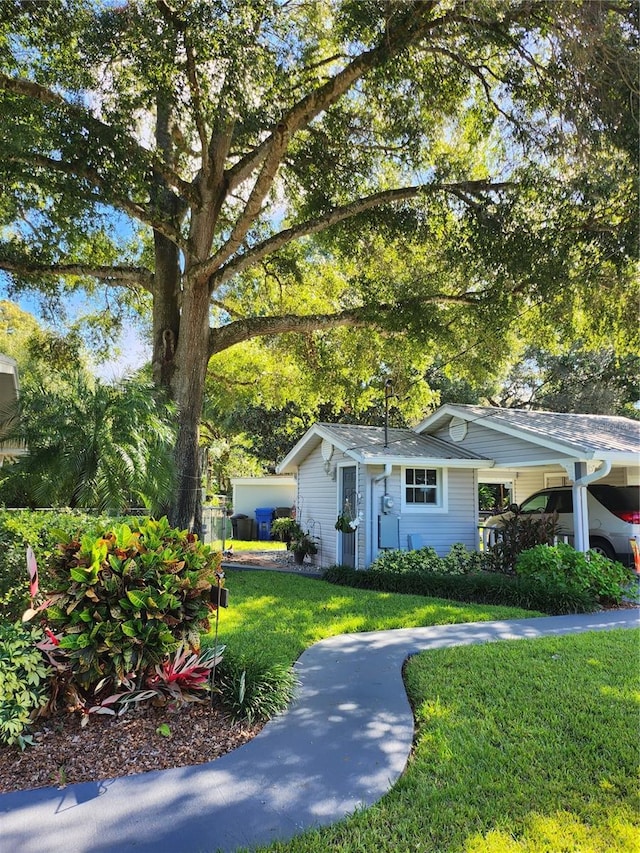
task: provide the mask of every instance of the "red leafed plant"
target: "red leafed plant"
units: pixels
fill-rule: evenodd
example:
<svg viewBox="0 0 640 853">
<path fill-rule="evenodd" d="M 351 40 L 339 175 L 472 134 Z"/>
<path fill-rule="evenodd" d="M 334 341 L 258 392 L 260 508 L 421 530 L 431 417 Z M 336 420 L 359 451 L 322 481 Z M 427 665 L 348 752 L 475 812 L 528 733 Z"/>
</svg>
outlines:
<svg viewBox="0 0 640 853">
<path fill-rule="evenodd" d="M 167 659 L 160 665 L 156 665 L 155 672 L 147 680 L 147 686 L 157 691 L 159 695 L 166 695 L 178 701 L 196 701 L 202 698 L 202 693 L 209 690 L 212 671 L 223 658 L 224 645 L 208 649 L 199 654 L 189 652 L 182 643 L 172 659 Z"/>
</svg>

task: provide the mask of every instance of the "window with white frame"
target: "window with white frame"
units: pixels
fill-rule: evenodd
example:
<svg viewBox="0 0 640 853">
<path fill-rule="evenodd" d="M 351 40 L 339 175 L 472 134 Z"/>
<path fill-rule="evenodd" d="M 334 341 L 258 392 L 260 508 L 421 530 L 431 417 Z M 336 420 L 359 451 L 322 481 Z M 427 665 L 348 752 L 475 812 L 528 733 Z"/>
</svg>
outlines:
<svg viewBox="0 0 640 853">
<path fill-rule="evenodd" d="M 402 502 L 403 510 L 410 511 L 418 511 L 441 510 L 445 507 L 446 500 L 445 489 L 446 483 L 443 469 L 435 468 L 408 468 L 403 468 L 403 485 Z"/>
</svg>

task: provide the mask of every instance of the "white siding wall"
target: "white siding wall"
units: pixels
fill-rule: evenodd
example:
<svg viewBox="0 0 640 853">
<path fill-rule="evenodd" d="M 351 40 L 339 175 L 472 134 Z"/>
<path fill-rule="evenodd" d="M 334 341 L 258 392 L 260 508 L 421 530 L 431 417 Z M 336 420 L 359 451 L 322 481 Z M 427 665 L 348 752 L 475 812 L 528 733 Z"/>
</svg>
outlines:
<svg viewBox="0 0 640 853">
<path fill-rule="evenodd" d="M 319 554 L 309 559 L 316 565 L 325 567 L 336 563 L 336 536 L 335 523 L 337 515 L 337 479 L 333 479 L 325 473 L 320 445 L 299 466 L 298 481 L 297 518 L 305 532 L 307 528 L 320 542 Z M 339 461 L 335 454 L 331 461 L 333 465 Z"/>
<path fill-rule="evenodd" d="M 544 473 L 550 469 L 538 468 L 528 468 L 518 471 L 513 481 L 513 502 L 520 503 L 533 493 L 545 487 Z"/>
<path fill-rule="evenodd" d="M 622 467 L 618 468 L 613 468 L 608 476 L 599 481 L 606 484 L 622 486 L 629 484 L 633 484 L 633 469 L 628 470 Z M 637 484 L 637 475 L 635 481 Z"/>
<path fill-rule="evenodd" d="M 545 474 L 551 474 L 565 477 L 570 484 L 565 468 L 535 467 L 520 470 L 514 478 L 514 502 L 520 503 L 533 493 L 547 486 Z M 596 482 L 612 485 L 626 485 L 627 479 L 627 473 L 625 468 L 614 468 L 607 476 Z M 561 483 L 552 482 L 551 485 L 560 485 Z"/>
<path fill-rule="evenodd" d="M 400 467 L 394 467 L 391 476 L 387 480 L 387 492 L 394 500 L 393 514 L 399 515 L 400 548 L 406 550 L 408 546 L 408 534 L 421 534 L 423 545 L 435 548 L 439 555 L 444 556 L 453 544 L 461 542 L 471 550 L 475 550 L 478 545 L 478 516 L 477 479 L 474 471 L 470 469 L 447 469 L 448 487 L 448 511 L 436 513 L 427 511 L 401 514 L 401 503 L 402 475 Z M 365 562 L 361 559 L 360 566 L 366 565 L 374 559 L 377 553 L 377 526 L 381 503 L 381 498 L 384 493 L 384 479 L 374 485 L 372 502 L 370 497 L 371 487 L 367 493 L 368 498 L 367 505 L 373 505 L 373 516 L 372 535 L 368 550 L 369 559 Z M 382 472 L 382 468 L 374 468 L 369 471 L 374 477 Z M 367 522 L 371 525 L 371 514 L 367 514 Z"/>
<path fill-rule="evenodd" d="M 469 423 L 467 433 L 463 441 L 459 442 L 459 446 L 493 460 L 501 467 L 514 467 L 524 460 L 531 462 L 565 458 L 565 454 L 542 447 L 538 447 L 524 440 L 503 433 L 488 429 L 477 423 Z M 446 441 L 451 442 L 448 426 L 434 434 Z"/>
</svg>

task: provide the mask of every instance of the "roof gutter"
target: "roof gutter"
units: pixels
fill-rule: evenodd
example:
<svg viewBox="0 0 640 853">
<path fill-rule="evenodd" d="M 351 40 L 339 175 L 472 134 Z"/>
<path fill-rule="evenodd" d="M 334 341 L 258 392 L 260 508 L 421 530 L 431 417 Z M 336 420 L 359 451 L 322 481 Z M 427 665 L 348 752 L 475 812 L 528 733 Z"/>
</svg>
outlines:
<svg viewBox="0 0 640 853">
<path fill-rule="evenodd" d="M 380 474 L 376 475 L 372 480 L 372 483 L 377 483 L 386 478 L 390 476 L 392 472 L 393 463 L 387 461 L 384 465 L 384 471 Z"/>
</svg>

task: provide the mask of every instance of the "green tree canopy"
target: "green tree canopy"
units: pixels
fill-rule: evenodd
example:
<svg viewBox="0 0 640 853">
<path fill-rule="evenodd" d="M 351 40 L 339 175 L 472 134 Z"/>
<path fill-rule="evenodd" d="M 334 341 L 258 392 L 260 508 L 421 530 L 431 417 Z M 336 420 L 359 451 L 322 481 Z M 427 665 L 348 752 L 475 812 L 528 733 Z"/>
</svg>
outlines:
<svg viewBox="0 0 640 853">
<path fill-rule="evenodd" d="M 270 0 L 142 0 L 115 5 L 79 0 L 43 4 L 10 0 L 0 4 L 0 187 L 0 264 L 15 290 L 37 288 L 53 301 L 67 289 L 104 290 L 112 305 L 151 305 L 154 378 L 170 389 L 180 411 L 176 455 L 178 478 L 171 519 L 182 527 L 196 522 L 200 464 L 197 439 L 210 357 L 251 338 L 361 326 L 412 334 L 428 346 L 491 325 L 498 357 L 503 335 L 530 305 L 541 323 L 572 330 L 579 319 L 588 335 L 607 331 L 618 340 L 631 339 L 633 296 L 628 285 L 636 245 L 636 18 L 633 4 L 571 0 L 313 0 L 303 3 L 275 3 Z M 323 276 L 331 260 L 350 261 L 338 278 Z M 391 240 L 402 240 L 406 256 L 382 251 Z"/>
<path fill-rule="evenodd" d="M 640 411 L 635 407 L 640 399 L 640 357 L 634 353 L 619 357 L 611 346 L 592 351 L 578 343 L 560 353 L 533 347 L 527 348 L 521 360 L 510 369 L 501 387 L 490 399 L 494 404 L 511 407 L 545 409 L 550 411 L 621 415 L 627 417 L 640 418 Z"/>
</svg>

